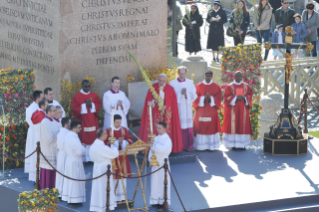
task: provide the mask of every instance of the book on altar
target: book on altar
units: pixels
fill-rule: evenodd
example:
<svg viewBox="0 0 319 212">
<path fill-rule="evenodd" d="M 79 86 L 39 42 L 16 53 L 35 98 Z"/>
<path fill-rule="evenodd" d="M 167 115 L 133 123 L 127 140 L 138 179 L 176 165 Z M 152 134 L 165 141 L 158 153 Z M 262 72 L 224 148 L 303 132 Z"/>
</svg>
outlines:
<svg viewBox="0 0 319 212">
<path fill-rule="evenodd" d="M 237 88 L 236 91 L 236 96 L 243 96 L 244 95 L 244 91 L 243 88 Z"/>
</svg>

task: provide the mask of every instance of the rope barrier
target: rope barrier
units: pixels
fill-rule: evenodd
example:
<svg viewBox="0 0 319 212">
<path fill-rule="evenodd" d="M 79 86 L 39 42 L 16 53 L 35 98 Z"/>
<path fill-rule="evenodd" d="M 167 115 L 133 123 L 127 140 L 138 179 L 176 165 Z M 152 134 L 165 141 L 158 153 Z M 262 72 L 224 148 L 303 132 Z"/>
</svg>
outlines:
<svg viewBox="0 0 319 212">
<path fill-rule="evenodd" d="M 304 113 L 304 109 L 305 101 L 307 100 L 303 99 L 301 101 L 300 107 L 300 111 L 298 119 L 298 126 L 301 122 L 301 120 Z"/>
<path fill-rule="evenodd" d="M 316 112 L 319 114 L 319 112 L 316 108 L 313 103 L 308 96 L 308 99 L 311 104 Z"/>
<path fill-rule="evenodd" d="M 188 212 L 187 211 L 182 201 L 177 189 L 174 182 L 169 169 L 168 168 L 168 172 L 172 183 L 176 193 L 183 208 L 184 212 Z"/>
<path fill-rule="evenodd" d="M 17 161 L 21 161 L 26 159 L 30 157 L 35 153 L 36 153 L 36 150 L 31 153 L 31 154 L 24 158 L 16 159 L 15 159 L 3 154 L 0 152 L 0 155 L 5 157 L 6 158 L 10 160 Z"/>
</svg>

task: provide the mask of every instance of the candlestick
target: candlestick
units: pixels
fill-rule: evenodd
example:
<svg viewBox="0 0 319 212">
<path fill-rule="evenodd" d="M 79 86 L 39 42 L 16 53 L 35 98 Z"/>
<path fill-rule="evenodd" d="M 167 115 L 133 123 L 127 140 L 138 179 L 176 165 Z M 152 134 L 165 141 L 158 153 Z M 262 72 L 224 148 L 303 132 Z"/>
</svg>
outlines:
<svg viewBox="0 0 319 212">
<path fill-rule="evenodd" d="M 150 123 L 150 131 L 152 135 L 153 133 L 153 129 L 152 114 L 152 102 L 148 102 L 149 107 L 149 111 Z"/>
</svg>

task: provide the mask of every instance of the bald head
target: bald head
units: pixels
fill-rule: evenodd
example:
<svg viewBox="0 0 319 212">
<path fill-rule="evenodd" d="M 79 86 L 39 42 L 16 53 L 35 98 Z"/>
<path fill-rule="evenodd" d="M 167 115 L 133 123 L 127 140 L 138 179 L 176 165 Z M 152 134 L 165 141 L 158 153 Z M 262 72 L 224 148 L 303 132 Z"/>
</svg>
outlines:
<svg viewBox="0 0 319 212">
<path fill-rule="evenodd" d="M 242 72 L 238 71 L 236 71 L 234 75 L 235 79 L 236 82 L 239 83 L 241 82 L 243 77 Z"/>
<path fill-rule="evenodd" d="M 167 76 L 165 74 L 161 74 L 161 76 L 160 74 L 158 79 L 159 83 L 159 86 L 162 87 L 167 83 Z"/>
</svg>

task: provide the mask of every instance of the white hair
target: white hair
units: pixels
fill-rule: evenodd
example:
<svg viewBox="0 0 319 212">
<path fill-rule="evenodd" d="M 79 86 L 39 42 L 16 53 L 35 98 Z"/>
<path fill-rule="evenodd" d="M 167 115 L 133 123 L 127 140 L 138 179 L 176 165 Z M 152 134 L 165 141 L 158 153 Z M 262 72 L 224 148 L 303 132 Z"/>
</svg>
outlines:
<svg viewBox="0 0 319 212">
<path fill-rule="evenodd" d="M 162 73 L 162 74 L 159 75 L 159 78 L 163 76 L 164 77 L 167 79 L 167 75 Z"/>
</svg>

